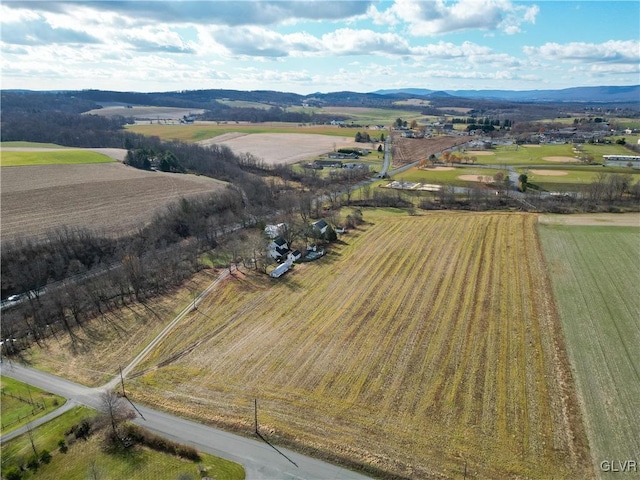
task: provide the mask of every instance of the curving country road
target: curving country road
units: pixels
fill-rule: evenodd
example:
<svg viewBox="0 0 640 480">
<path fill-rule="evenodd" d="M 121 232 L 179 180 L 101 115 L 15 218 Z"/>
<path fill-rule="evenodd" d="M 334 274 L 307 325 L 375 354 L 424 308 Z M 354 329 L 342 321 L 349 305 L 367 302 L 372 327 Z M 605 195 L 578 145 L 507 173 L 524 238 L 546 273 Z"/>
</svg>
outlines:
<svg viewBox="0 0 640 480">
<path fill-rule="evenodd" d="M 274 447 L 264 441 L 248 438 L 233 434 L 140 405 L 135 405 L 139 415 L 133 422 L 142 426 L 153 432 L 180 443 L 193 446 L 197 449 L 241 464 L 245 469 L 247 479 L 309 479 L 364 479 L 369 478 L 362 475 L 280 447 Z M 103 386 L 96 388 L 87 387 L 57 376 L 5 360 L 0 366 L 1 374 L 43 389 L 66 398 L 67 402 L 60 408 L 37 420 L 29 423 L 31 428 L 46 422 L 77 405 L 82 405 L 101 410 L 101 394 L 106 390 L 112 390 L 121 379 L 115 378 Z M 177 327 L 185 316 L 229 274 L 226 270 L 214 281 L 188 306 L 173 319 L 163 330 L 123 371 L 123 377 L 131 372 L 173 328 Z M 0 437 L 0 444 L 27 431 L 26 426 Z"/>
</svg>

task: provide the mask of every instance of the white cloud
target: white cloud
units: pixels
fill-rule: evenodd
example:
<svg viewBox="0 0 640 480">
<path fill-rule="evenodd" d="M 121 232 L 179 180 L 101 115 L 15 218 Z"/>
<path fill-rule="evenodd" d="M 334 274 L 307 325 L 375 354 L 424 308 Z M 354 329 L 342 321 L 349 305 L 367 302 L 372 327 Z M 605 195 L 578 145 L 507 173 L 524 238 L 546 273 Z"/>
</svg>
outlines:
<svg viewBox="0 0 640 480">
<path fill-rule="evenodd" d="M 528 6 L 514 4 L 511 0 L 462 0 L 449 4 L 442 0 L 423 1 L 419 0 L 396 0 L 395 4 L 382 14 L 376 11 L 371 10 L 375 21 L 391 23 L 400 20 L 408 24 L 407 30 L 411 35 L 426 36 L 476 29 L 483 30 L 501 30 L 508 34 L 518 33 L 523 23 L 534 23 L 539 10 L 536 5 Z"/>
<path fill-rule="evenodd" d="M 551 43 L 547 43 L 539 47 L 528 46 L 524 47 L 524 52 L 528 55 L 534 57 L 540 57 L 548 60 L 561 61 L 574 61 L 590 63 L 629 63 L 636 64 L 640 62 L 640 41 L 636 40 L 623 41 L 612 40 L 599 44 L 580 42 L 573 42 L 565 44 Z"/>
<path fill-rule="evenodd" d="M 122 39 L 139 51 L 153 51 L 169 53 L 195 53 L 195 45 L 186 43 L 179 34 L 171 30 L 164 24 L 159 26 L 148 26 L 123 32 Z"/>
<path fill-rule="evenodd" d="M 321 43 L 326 49 L 327 53 L 335 55 L 369 55 L 373 54 L 392 55 L 406 55 L 410 53 L 410 48 L 407 41 L 397 34 L 388 32 L 384 33 L 375 32 L 371 30 L 358 30 L 347 28 L 343 28 L 322 36 Z"/>
<path fill-rule="evenodd" d="M 208 35 L 214 41 L 214 45 L 223 47 L 227 55 L 235 55 L 255 57 L 283 57 L 309 54 L 321 51 L 323 47 L 318 38 L 304 32 L 297 32 L 290 34 L 284 34 L 261 27 L 250 26 L 242 27 L 215 27 L 209 30 Z"/>
<path fill-rule="evenodd" d="M 28 1 L 30 10 L 42 12 L 69 14 L 78 9 L 87 8 L 93 10 L 93 15 L 116 14 L 145 23 L 191 24 L 228 26 L 251 25 L 275 25 L 288 24 L 297 20 L 345 20 L 365 14 L 371 4 L 371 0 L 295 0 L 291 1 L 279 0 L 274 1 L 266 0 L 243 1 L 231 0 L 205 1 L 191 0 L 177 1 L 173 0 L 163 1 L 98 1 L 87 0 L 83 1 Z M 5 5 L 10 9 L 20 8 L 23 2 L 9 1 Z"/>
</svg>

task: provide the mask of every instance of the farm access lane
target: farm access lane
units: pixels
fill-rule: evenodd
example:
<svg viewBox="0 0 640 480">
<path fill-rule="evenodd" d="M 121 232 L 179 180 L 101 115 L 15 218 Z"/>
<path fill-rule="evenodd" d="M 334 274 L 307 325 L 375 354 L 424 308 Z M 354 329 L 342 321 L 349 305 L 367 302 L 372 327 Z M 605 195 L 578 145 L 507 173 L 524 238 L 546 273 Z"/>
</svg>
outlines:
<svg viewBox="0 0 640 480">
<path fill-rule="evenodd" d="M 278 450 L 266 443 L 226 432 L 140 405 L 134 405 L 141 417 L 136 418 L 134 422 L 158 434 L 184 444 L 189 444 L 202 451 L 242 464 L 245 469 L 247 479 L 272 479 L 276 478 L 309 479 L 363 479 L 368 478 L 354 472 L 278 447 Z M 102 387 L 92 388 L 81 385 L 62 378 L 9 361 L 1 364 L 0 373 L 67 398 L 66 404 L 48 415 L 31 423 L 30 428 L 43 424 L 79 404 L 101 410 L 101 395 L 103 391 L 115 388 L 120 381 L 120 377 L 115 377 Z M 221 282 L 231 274 L 225 270 L 169 323 L 122 371 L 122 376 L 126 377 L 180 322 L 205 297 Z M 0 443 L 26 432 L 26 426 L 0 438 Z"/>
<path fill-rule="evenodd" d="M 356 480 L 369 478 L 362 475 L 283 448 L 278 447 L 278 451 L 264 442 L 236 435 L 140 405 L 135 405 L 144 418 L 137 417 L 133 422 L 171 440 L 193 446 L 202 451 L 242 464 L 245 469 L 247 479 L 306 479 L 310 480 L 333 479 L 352 479 Z M 67 410 L 78 403 L 96 409 L 100 409 L 102 388 L 90 388 L 44 372 L 12 362 L 3 362 L 0 372 L 5 375 L 70 399 L 65 406 Z M 0 438 L 1 443 L 26 431 L 26 426 Z M 42 422 L 32 422 L 32 428 Z"/>
</svg>

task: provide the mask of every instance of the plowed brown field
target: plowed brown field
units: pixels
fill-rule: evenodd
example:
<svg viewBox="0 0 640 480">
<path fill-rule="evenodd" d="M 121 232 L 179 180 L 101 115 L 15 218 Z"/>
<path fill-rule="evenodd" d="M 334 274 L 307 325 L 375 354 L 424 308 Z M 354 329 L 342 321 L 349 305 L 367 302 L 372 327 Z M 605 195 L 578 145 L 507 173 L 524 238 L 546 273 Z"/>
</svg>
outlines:
<svg viewBox="0 0 640 480">
<path fill-rule="evenodd" d="M 277 281 L 253 273 L 230 280 L 186 319 L 136 371 L 128 386 L 135 398 L 179 413 L 248 432 L 253 430 L 253 398 L 258 398 L 261 433 L 277 443 L 293 444 L 331 458 L 341 458 L 411 478 L 461 478 L 466 461 L 468 478 L 591 478 L 593 474 L 558 319 L 535 229 L 536 217 L 525 214 L 466 214 L 446 212 L 416 216 L 388 216 L 367 212 L 369 223 L 347 237 L 319 262 L 300 265 Z"/>
<path fill-rule="evenodd" d="M 209 192 L 222 187 L 223 183 L 204 177 L 137 170 L 119 163 L 1 167 L 1 201 L 2 241 L 25 235 L 40 235 L 63 225 L 103 230 L 113 234 L 124 233 L 141 224 L 150 220 L 155 211 L 164 207 L 169 201 L 193 194 Z"/>
<path fill-rule="evenodd" d="M 454 136 L 443 136 L 431 138 L 415 139 L 402 137 L 397 134 L 392 134 L 392 162 L 394 167 L 398 167 L 415 162 L 428 159 L 431 154 L 437 155 L 444 150 L 467 142 L 469 138 Z"/>
</svg>

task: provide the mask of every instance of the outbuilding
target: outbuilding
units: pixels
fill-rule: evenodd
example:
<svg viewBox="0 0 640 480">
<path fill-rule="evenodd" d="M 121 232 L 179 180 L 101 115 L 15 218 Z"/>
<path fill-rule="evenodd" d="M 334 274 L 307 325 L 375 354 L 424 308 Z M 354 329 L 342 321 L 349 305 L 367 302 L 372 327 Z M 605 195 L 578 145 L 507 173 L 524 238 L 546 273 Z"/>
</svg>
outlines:
<svg viewBox="0 0 640 480">
<path fill-rule="evenodd" d="M 273 278 L 278 278 L 288 271 L 290 268 L 290 263 L 288 262 L 284 262 L 286 263 L 281 264 L 273 270 L 269 275 Z"/>
</svg>

